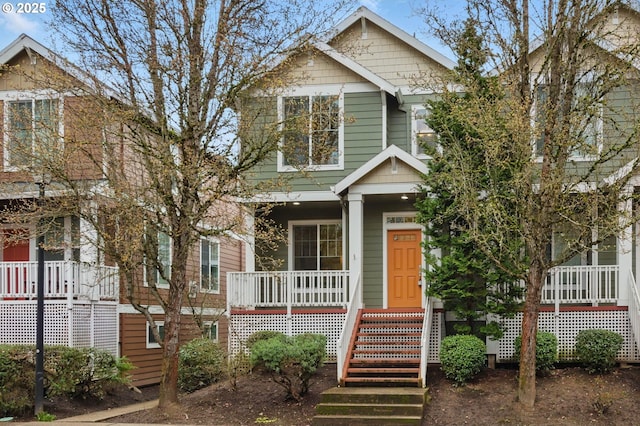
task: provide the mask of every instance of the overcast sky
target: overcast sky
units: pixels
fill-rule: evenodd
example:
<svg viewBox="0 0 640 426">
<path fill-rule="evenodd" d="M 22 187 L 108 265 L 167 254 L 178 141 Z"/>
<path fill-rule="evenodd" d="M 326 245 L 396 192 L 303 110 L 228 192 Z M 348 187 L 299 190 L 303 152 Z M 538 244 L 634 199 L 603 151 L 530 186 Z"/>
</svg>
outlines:
<svg viewBox="0 0 640 426">
<path fill-rule="evenodd" d="M 44 13 L 33 13 L 16 13 L 19 4 L 18 0 L 0 0 L 2 11 L 0 11 L 0 51 L 21 34 L 25 33 L 55 51 L 56 47 L 56 41 L 47 23 L 51 16 L 50 8 L 55 6 L 55 0 L 45 0 L 41 3 L 45 9 Z M 447 56 L 451 57 L 451 54 L 434 39 L 428 36 L 424 20 L 415 14 L 415 4 L 424 4 L 424 1 L 412 0 L 362 0 L 354 2 L 353 12 L 362 4 L 389 21 Z M 459 12 L 464 4 L 464 0 L 431 0 L 446 6 L 447 13 L 454 13 Z"/>
</svg>

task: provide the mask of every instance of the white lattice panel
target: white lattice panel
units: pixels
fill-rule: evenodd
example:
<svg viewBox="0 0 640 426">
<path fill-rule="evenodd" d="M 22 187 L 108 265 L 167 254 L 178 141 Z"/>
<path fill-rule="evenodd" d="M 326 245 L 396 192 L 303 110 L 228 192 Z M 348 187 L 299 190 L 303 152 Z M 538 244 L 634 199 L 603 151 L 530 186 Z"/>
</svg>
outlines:
<svg viewBox="0 0 640 426">
<path fill-rule="evenodd" d="M 93 313 L 89 302 L 73 303 L 71 310 L 66 300 L 46 300 L 44 310 L 44 345 L 56 345 L 80 347 L 89 347 L 93 346 L 91 329 L 93 325 L 95 346 L 117 355 L 118 341 L 118 317 L 115 303 L 109 303 L 105 306 L 101 303 L 95 304 Z M 36 329 L 36 300 L 26 300 L 22 301 L 0 301 L 0 343 L 35 345 Z"/>
<path fill-rule="evenodd" d="M 232 355 L 239 352 L 250 335 L 257 331 L 272 330 L 288 334 L 289 324 L 285 314 L 233 314 L 230 321 L 229 340 L 229 350 Z M 309 333 L 324 334 L 327 338 L 327 360 L 335 360 L 337 351 L 337 342 L 346 313 L 333 313 L 293 314 L 290 325 L 291 335 Z"/>
<path fill-rule="evenodd" d="M 429 335 L 429 351 L 427 361 L 429 363 L 440 363 L 439 357 L 440 345 L 442 339 L 442 335 L 443 319 L 444 313 L 438 312 L 434 312 L 432 318 L 432 322 L 431 331 Z"/>
<path fill-rule="evenodd" d="M 613 331 L 621 335 L 624 340 L 622 348 L 618 355 L 618 359 L 622 361 L 640 361 L 640 355 L 633 341 L 633 336 L 627 310 L 590 310 L 588 311 L 561 311 L 556 319 L 555 312 L 540 312 L 538 324 L 539 330 L 553 333 L 558 338 L 559 356 L 560 360 L 569 361 L 574 360 L 574 354 L 575 338 L 579 331 L 586 329 L 605 329 Z M 518 314 L 512 319 L 502 321 L 505 331 L 503 338 L 499 341 L 498 360 L 507 361 L 513 359 L 514 349 L 514 340 L 520 333 L 521 328 L 522 314 Z"/>
</svg>

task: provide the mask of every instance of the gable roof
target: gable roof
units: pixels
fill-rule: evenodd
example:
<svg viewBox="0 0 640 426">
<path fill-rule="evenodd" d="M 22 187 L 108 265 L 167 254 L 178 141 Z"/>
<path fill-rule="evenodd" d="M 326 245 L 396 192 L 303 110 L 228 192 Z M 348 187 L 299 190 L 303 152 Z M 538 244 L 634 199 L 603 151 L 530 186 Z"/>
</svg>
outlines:
<svg viewBox="0 0 640 426">
<path fill-rule="evenodd" d="M 314 42 L 313 45 L 319 50 L 337 62 L 346 67 L 368 81 L 390 94 L 396 96 L 400 89 L 385 79 L 384 79 L 345 55 L 342 54 L 327 44 L 322 42 Z"/>
<path fill-rule="evenodd" d="M 344 192 L 350 187 L 385 162 L 389 160 L 394 161 L 399 160 L 405 163 L 412 168 L 418 173 L 424 174 L 428 173 L 428 168 L 426 164 L 395 145 L 390 145 L 357 169 L 337 183 L 333 188 L 333 192 L 339 195 Z"/>
<path fill-rule="evenodd" d="M 440 53 L 406 32 L 365 7 L 361 6 L 352 14 L 336 25 L 330 33 L 330 37 L 329 41 L 333 39 L 352 25 L 361 19 L 365 19 L 370 21 L 398 38 L 421 53 L 448 69 L 452 69 L 456 66 L 455 62 Z"/>
</svg>

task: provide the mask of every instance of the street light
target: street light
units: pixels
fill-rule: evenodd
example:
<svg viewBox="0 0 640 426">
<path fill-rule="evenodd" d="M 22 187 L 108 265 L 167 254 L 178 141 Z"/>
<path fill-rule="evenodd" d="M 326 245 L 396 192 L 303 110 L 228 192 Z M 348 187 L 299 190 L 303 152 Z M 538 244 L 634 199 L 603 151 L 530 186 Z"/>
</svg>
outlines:
<svg viewBox="0 0 640 426">
<path fill-rule="evenodd" d="M 44 234 L 41 224 L 42 220 L 38 220 L 38 231 L 37 244 L 38 248 L 37 253 L 38 266 L 37 275 L 37 292 L 36 327 L 36 352 L 35 375 L 35 414 L 36 416 L 43 411 L 44 389 L 44 265 Z M 38 200 L 38 204 L 41 210 L 44 204 L 45 190 L 45 186 L 49 183 L 50 179 L 46 174 L 34 174 L 34 180 L 39 189 Z"/>
</svg>

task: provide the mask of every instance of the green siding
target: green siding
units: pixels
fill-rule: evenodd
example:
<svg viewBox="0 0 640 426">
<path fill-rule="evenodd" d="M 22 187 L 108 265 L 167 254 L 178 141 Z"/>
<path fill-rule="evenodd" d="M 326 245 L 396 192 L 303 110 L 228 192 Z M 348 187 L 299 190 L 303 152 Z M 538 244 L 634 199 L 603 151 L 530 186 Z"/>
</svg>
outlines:
<svg viewBox="0 0 640 426">
<path fill-rule="evenodd" d="M 415 210 L 412 204 L 398 200 L 398 202 L 390 202 L 388 198 L 383 199 L 379 197 L 368 196 L 365 200 L 363 243 L 363 300 L 367 308 L 381 308 L 383 305 L 383 296 L 386 289 L 383 288 L 384 279 L 383 274 L 383 266 L 386 261 L 383 251 L 383 225 L 383 213 L 392 212 L 413 211 Z"/>
</svg>

